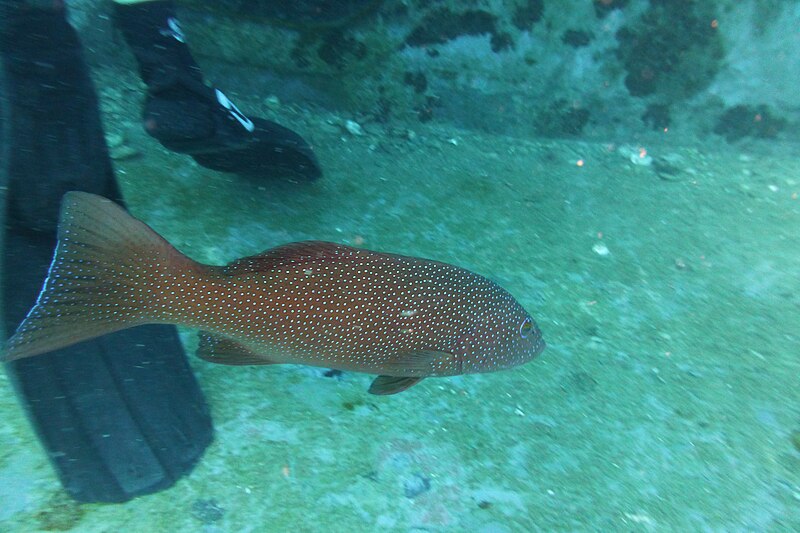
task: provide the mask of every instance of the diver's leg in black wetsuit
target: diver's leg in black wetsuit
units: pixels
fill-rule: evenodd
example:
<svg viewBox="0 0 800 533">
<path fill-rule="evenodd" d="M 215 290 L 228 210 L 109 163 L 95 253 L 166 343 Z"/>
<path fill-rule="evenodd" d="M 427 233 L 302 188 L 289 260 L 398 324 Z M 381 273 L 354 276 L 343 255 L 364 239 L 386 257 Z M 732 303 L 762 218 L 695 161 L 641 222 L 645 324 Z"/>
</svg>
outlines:
<svg viewBox="0 0 800 533">
<path fill-rule="evenodd" d="M 120 332 L 40 356 L 9 363 L 5 366 L 66 490 L 79 501 L 116 502 L 167 487 L 193 467 L 213 437 L 209 412 L 188 363 L 174 326 L 146 326 Z M 51 0 L 38 4 L 56 6 L 38 9 L 18 0 L 0 0 L 0 185 L 6 192 L 0 215 L 3 224 L 0 285 L 5 331 L 10 335 L 34 303 L 48 269 L 56 241 L 56 226 L 62 194 L 71 190 L 89 191 L 120 201 L 120 195 L 106 147 L 95 94 L 75 31 L 66 21 L 64 8 Z"/>
<path fill-rule="evenodd" d="M 170 150 L 191 155 L 200 165 L 219 171 L 261 177 L 288 175 L 312 180 L 321 176 L 321 169 L 311 148 L 298 134 L 275 123 L 259 118 L 246 116 L 219 90 L 205 85 L 200 69 L 190 53 L 177 18 L 173 1 L 162 0 L 130 1 L 118 0 L 114 6 L 114 18 L 136 58 L 142 78 L 149 88 L 143 116 L 146 130 Z"/>
</svg>

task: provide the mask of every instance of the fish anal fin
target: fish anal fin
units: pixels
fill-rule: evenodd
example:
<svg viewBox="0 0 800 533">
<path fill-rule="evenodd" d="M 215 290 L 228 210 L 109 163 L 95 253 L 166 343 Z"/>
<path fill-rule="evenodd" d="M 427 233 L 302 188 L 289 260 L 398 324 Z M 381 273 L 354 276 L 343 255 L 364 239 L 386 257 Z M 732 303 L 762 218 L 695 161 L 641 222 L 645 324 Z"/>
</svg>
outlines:
<svg viewBox="0 0 800 533">
<path fill-rule="evenodd" d="M 369 393 L 376 395 L 392 395 L 404 391 L 425 378 L 423 377 L 404 377 L 381 375 L 374 379 L 368 390 Z"/>
<path fill-rule="evenodd" d="M 254 352 L 249 348 L 234 340 L 208 332 L 202 331 L 199 333 L 200 339 L 200 343 L 197 352 L 198 357 L 207 361 L 219 364 L 232 365 L 261 365 L 278 364 L 266 357 Z"/>
</svg>

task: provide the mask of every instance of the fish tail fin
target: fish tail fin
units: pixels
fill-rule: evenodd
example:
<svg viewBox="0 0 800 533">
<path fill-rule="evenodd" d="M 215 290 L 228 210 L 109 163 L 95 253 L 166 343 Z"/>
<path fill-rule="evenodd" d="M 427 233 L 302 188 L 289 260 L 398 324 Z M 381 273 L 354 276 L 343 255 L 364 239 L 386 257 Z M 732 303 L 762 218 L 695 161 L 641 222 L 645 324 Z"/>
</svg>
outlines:
<svg viewBox="0 0 800 533">
<path fill-rule="evenodd" d="M 171 278 L 180 269 L 196 263 L 181 254 L 147 225 L 133 217 L 119 205 L 100 196 L 81 192 L 69 192 L 63 198 L 58 229 L 58 243 L 43 287 L 34 306 L 6 344 L 4 360 L 9 361 L 36 355 L 119 330 L 149 322 L 159 322 L 159 279 Z"/>
</svg>

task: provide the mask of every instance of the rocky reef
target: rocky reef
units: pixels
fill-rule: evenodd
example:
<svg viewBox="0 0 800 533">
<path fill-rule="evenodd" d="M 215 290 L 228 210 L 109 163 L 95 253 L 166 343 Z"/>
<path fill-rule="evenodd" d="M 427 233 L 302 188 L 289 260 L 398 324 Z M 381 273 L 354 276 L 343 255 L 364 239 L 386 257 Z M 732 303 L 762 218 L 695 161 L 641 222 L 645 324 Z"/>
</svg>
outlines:
<svg viewBox="0 0 800 533">
<path fill-rule="evenodd" d="M 796 3 L 722 0 L 714 3 L 659 0 L 562 0 L 472 0 L 466 3 L 447 0 L 360 0 L 280 2 L 229 0 L 185 0 L 180 3 L 185 29 L 195 54 L 206 64 L 248 70 L 251 87 L 236 87 L 239 92 L 253 91 L 278 95 L 282 101 L 312 102 L 346 111 L 367 121 L 386 122 L 399 118 L 424 121 L 440 119 L 502 133 L 559 137 L 607 137 L 638 130 L 679 131 L 683 134 L 717 135 L 726 140 L 797 133 L 800 96 L 791 87 L 791 74 L 800 68 L 800 44 L 785 41 L 786 31 L 800 24 L 800 7 Z M 79 0 L 73 3 L 74 18 L 92 44 L 114 38 L 97 0 Z M 761 117 L 780 116 L 784 122 L 760 129 L 734 123 L 742 106 L 760 110 Z M 114 51 L 92 45 L 97 61 L 109 60 Z M 739 119 L 752 122 L 751 115 Z"/>
</svg>

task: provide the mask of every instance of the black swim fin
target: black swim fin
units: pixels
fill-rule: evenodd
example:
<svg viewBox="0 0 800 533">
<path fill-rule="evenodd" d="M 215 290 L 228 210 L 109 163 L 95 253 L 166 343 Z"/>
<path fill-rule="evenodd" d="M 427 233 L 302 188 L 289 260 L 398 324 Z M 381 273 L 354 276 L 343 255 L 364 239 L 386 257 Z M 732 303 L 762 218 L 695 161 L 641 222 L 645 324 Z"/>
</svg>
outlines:
<svg viewBox="0 0 800 533">
<path fill-rule="evenodd" d="M 119 502 L 170 486 L 193 467 L 213 438 L 209 411 L 193 375 L 174 326 L 146 326 L 120 332 L 51 353 L 5 365 L 66 490 L 80 502 Z M 4 327 L 11 334 L 34 302 L 47 272 L 56 240 L 55 231 L 62 194 L 70 190 L 83 190 L 119 200 L 120 196 L 105 143 L 96 98 L 83 58 L 78 39 L 61 10 L 7 9 L 8 0 L 0 0 L 7 3 L 0 29 L 0 55 L 2 62 L 0 85 L 0 184 L 5 192 L 3 220 L 1 280 Z"/>
<path fill-rule="evenodd" d="M 151 0 L 132 4 L 114 3 L 114 20 L 136 58 L 141 76 L 148 88 L 143 115 L 145 130 L 169 150 L 190 155 L 198 164 L 213 170 L 260 178 L 291 176 L 303 180 L 314 180 L 322 177 L 322 170 L 310 145 L 294 131 L 262 118 L 246 116 L 222 91 L 205 84 L 201 70 L 191 55 L 176 15 L 174 2 L 170 0 Z"/>
</svg>

